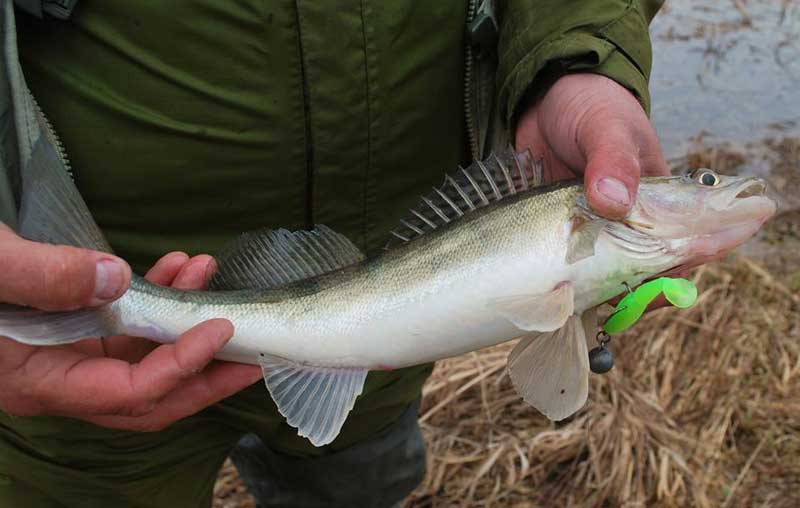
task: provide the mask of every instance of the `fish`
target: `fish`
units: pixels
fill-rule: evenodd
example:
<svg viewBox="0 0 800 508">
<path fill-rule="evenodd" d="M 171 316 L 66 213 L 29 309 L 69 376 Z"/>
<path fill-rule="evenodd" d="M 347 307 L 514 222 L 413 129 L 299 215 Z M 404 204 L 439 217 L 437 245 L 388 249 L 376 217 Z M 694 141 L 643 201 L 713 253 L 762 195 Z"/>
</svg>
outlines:
<svg viewBox="0 0 800 508">
<path fill-rule="evenodd" d="M 527 153 L 517 154 L 511 147 L 446 176 L 391 233 L 386 248 L 368 259 L 348 238 L 321 224 L 308 231 L 266 230 L 245 233 L 218 257 L 219 270 L 208 291 L 189 291 L 157 286 L 136 275 L 124 296 L 103 307 L 66 312 L 49 312 L 6 304 L 0 305 L 0 335 L 36 346 L 72 343 L 88 337 L 129 334 L 168 344 L 196 324 L 212 318 L 227 318 L 235 327 L 234 336 L 216 356 L 222 360 L 261 365 L 269 394 L 288 423 L 317 447 L 335 440 L 362 389 L 369 370 L 390 370 L 439 360 L 520 338 L 508 358 L 507 372 L 521 397 L 553 421 L 564 419 L 583 407 L 588 398 L 589 372 L 587 343 L 597 328 L 596 307 L 651 277 L 712 260 L 752 237 L 776 210 L 776 203 L 767 195 L 765 181 L 754 177 L 719 175 L 708 168 L 670 177 L 642 177 L 632 211 L 622 220 L 609 220 L 591 211 L 579 180 L 543 185 L 543 167 Z M 31 240 L 112 252 L 51 143 L 43 135 L 34 147 L 29 165 L 23 170 L 19 234 Z"/>
</svg>

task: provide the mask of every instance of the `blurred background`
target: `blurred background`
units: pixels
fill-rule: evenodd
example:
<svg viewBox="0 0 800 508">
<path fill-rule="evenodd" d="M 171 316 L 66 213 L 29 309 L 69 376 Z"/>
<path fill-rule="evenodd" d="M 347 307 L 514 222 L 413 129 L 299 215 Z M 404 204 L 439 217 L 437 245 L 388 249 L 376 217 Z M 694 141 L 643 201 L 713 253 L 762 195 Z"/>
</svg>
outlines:
<svg viewBox="0 0 800 508">
<path fill-rule="evenodd" d="M 696 270 L 693 276 L 700 289 L 699 303 L 684 312 L 667 309 L 650 314 L 630 331 L 612 341 L 617 366 L 606 376 L 592 376 L 588 405 L 569 421 L 554 425 L 520 400 L 503 370 L 513 343 L 440 362 L 425 388 L 420 420 L 429 448 L 427 477 L 408 501 L 407 507 L 768 507 L 800 507 L 800 0 L 669 0 L 651 26 L 654 59 L 652 79 L 653 119 L 669 162 L 675 170 L 708 166 L 722 173 L 757 174 L 766 178 L 780 201 L 779 213 L 755 239 L 726 260 Z M 216 484 L 214 508 L 253 508 L 254 504 L 230 463 L 226 463 Z"/>
</svg>

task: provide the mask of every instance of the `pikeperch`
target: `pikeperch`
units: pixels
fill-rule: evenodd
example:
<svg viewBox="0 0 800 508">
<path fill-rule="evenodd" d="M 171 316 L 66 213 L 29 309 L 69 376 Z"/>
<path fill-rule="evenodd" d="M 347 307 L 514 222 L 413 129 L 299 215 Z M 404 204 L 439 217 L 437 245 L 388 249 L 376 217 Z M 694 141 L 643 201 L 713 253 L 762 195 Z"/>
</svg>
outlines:
<svg viewBox="0 0 800 508">
<path fill-rule="evenodd" d="M 589 374 L 587 336 L 593 339 L 595 307 L 648 278 L 676 268 L 705 262 L 749 239 L 777 209 L 760 178 L 721 176 L 707 169 L 676 177 L 642 178 L 633 211 L 621 222 L 597 217 L 587 206 L 582 186 L 574 182 L 539 187 L 541 167 L 509 150 L 447 177 L 395 231 L 386 251 L 368 260 L 347 238 L 322 225 L 311 231 L 263 231 L 246 234 L 219 258 L 219 271 L 209 292 L 178 290 L 156 286 L 136 276 L 123 298 L 97 309 L 50 313 L 11 305 L 0 305 L 0 334 L 31 345 L 67 344 L 88 337 L 125 334 L 170 343 L 191 327 L 210 318 L 226 318 L 235 325 L 235 335 L 218 356 L 222 359 L 261 365 L 268 390 L 287 421 L 318 447 L 331 442 L 338 434 L 371 369 L 392 369 L 433 361 L 523 337 L 508 359 L 509 374 L 520 396 L 553 420 L 563 419 L 581 408 L 587 399 Z M 31 240 L 111 251 L 64 167 L 64 161 L 43 135 L 24 171 L 19 233 Z"/>
</svg>

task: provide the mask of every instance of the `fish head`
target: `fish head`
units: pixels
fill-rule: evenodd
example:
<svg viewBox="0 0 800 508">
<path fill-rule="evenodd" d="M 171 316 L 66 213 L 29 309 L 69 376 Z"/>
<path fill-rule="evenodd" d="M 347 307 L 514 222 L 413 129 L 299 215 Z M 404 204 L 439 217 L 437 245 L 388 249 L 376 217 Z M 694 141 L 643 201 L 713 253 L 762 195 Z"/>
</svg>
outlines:
<svg viewBox="0 0 800 508">
<path fill-rule="evenodd" d="M 642 178 L 635 203 L 630 214 L 624 221 L 625 225 L 639 232 L 659 239 L 675 258 L 680 269 L 695 266 L 720 257 L 752 237 L 767 220 L 776 212 L 777 206 L 775 201 L 766 195 L 766 183 L 758 177 L 721 175 L 709 169 L 699 169 L 680 176 Z"/>
</svg>

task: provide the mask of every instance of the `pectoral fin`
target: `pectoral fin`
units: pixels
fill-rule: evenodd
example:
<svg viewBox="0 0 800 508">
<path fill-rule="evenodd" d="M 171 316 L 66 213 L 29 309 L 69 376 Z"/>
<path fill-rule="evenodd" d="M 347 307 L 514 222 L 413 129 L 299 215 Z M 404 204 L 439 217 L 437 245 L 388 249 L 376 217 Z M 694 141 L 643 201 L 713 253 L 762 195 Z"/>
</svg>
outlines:
<svg viewBox="0 0 800 508">
<path fill-rule="evenodd" d="M 289 425 L 298 429 L 298 435 L 308 438 L 314 446 L 322 446 L 330 443 L 337 437 L 357 397 L 361 394 L 368 369 L 354 368 L 335 368 L 308 366 L 263 353 L 258 359 L 263 371 L 266 385 L 281 414 L 286 418 Z"/>
<path fill-rule="evenodd" d="M 562 327 L 574 310 L 574 292 L 573 285 L 567 281 L 557 285 L 555 289 L 547 293 L 536 295 L 518 295 L 494 299 L 489 302 L 489 306 L 493 308 L 502 316 L 510 321 L 522 331 L 537 331 L 544 332 L 556 330 Z"/>
<path fill-rule="evenodd" d="M 590 220 L 582 218 L 574 218 L 568 241 L 568 247 L 566 259 L 569 264 L 573 264 L 581 260 L 594 255 L 595 251 L 595 246 L 599 235 L 606 223 L 606 220 Z"/>
<path fill-rule="evenodd" d="M 588 378 L 589 370 L 587 344 L 581 316 L 569 316 L 563 327 L 553 332 L 545 333 L 533 333 L 523 338 L 509 356 L 507 368 L 514 387 L 523 399 L 552 420 L 556 421 L 564 419 L 579 410 L 586 402 L 588 395 Z"/>
</svg>

